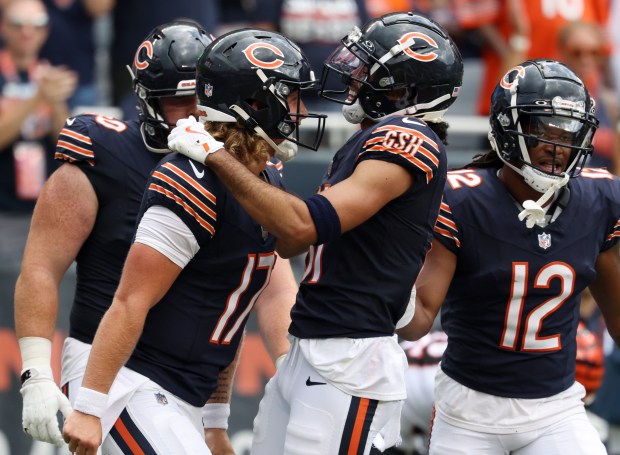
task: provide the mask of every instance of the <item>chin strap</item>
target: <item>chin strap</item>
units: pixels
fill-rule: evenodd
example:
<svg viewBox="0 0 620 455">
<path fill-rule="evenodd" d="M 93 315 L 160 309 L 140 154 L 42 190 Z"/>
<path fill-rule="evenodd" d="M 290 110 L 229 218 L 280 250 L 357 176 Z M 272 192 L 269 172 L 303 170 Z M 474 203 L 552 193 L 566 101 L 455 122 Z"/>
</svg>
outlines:
<svg viewBox="0 0 620 455">
<path fill-rule="evenodd" d="M 277 158 L 284 162 L 290 161 L 296 156 L 298 149 L 296 144 L 288 140 L 283 141 L 280 145 L 276 144 L 266 133 L 260 126 L 256 125 L 253 128 L 255 133 L 265 140 L 273 149 Z M 251 117 L 240 107 L 236 105 L 233 105 L 228 108 L 235 112 L 245 121 L 250 121 Z"/>
<path fill-rule="evenodd" d="M 534 224 L 545 222 L 545 212 L 542 208 L 555 193 L 558 190 L 566 185 L 570 179 L 569 173 L 563 173 L 562 178 L 556 182 L 552 183 L 545 193 L 536 201 L 530 200 L 523 201 L 523 206 L 524 210 L 519 213 L 518 217 L 521 222 L 525 219 L 527 228 L 533 228 Z"/>
</svg>

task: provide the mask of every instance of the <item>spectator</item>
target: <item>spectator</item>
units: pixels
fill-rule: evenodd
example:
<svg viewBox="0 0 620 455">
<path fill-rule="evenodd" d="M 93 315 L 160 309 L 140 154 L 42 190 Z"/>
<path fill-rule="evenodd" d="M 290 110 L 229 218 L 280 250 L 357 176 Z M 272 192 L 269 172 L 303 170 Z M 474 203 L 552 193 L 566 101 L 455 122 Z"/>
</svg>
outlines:
<svg viewBox="0 0 620 455">
<path fill-rule="evenodd" d="M 607 86 L 605 75 L 609 68 L 605 38 L 602 27 L 596 24 L 578 21 L 566 24 L 558 33 L 558 52 L 561 60 L 574 70 L 587 86 L 590 93 L 596 101 L 596 114 L 600 124 L 594 139 L 594 153 L 587 164 L 591 167 L 606 167 L 612 172 L 618 174 L 620 162 L 620 137 L 616 127 L 620 118 L 619 105 L 612 88 Z"/>
<path fill-rule="evenodd" d="M 130 82 L 127 78 L 127 65 L 131 64 L 133 57 L 133 50 L 137 48 L 143 38 L 151 29 L 159 24 L 171 21 L 178 18 L 190 18 L 197 21 L 210 31 L 216 30 L 219 23 L 219 12 L 217 0 L 156 0 L 146 3 L 142 0 L 122 0 L 117 2 L 113 12 L 113 36 L 110 54 L 110 58 L 112 89 L 112 103 L 122 108 L 124 120 L 137 119 L 138 113 L 134 96 Z M 149 11 L 144 11 L 147 6 Z"/>
<path fill-rule="evenodd" d="M 569 2 L 560 2 L 541 0 L 456 0 L 454 10 L 457 21 L 461 27 L 468 30 L 476 29 L 483 38 L 482 55 L 484 66 L 484 75 L 479 94 L 478 111 L 480 115 L 489 115 L 490 97 L 496 83 L 506 71 L 525 59 L 544 58 L 558 58 L 557 45 L 558 33 L 562 26 L 571 21 L 579 20 L 601 24 L 605 24 L 608 16 L 608 0 L 577 0 Z"/>
<path fill-rule="evenodd" d="M 367 21 L 368 17 L 364 0 L 317 0 L 313 1 L 301 0 L 256 0 L 256 7 L 253 17 L 257 27 L 279 31 L 297 43 L 308 57 L 312 69 L 318 77 L 323 67 L 323 63 L 339 44 L 341 39 L 355 26 L 360 26 Z M 315 93 L 305 99 L 308 107 L 315 107 L 319 102 L 321 107 L 329 108 L 330 104 L 320 100 Z"/>
<path fill-rule="evenodd" d="M 93 106 L 101 103 L 97 92 L 95 72 L 97 67 L 94 29 L 95 21 L 110 11 L 114 6 L 116 0 L 43 0 L 47 8 L 50 19 L 50 27 L 49 36 L 40 55 L 54 65 L 63 65 L 75 71 L 78 76 L 78 85 L 76 90 L 68 101 L 70 109 L 80 106 Z"/>
<path fill-rule="evenodd" d="M 11 0 L 4 6 L 1 33 L 5 45 L 0 51 L 0 215 L 4 231 L 0 245 L 0 257 L 16 259 L 21 258 L 31 213 L 44 182 L 56 167 L 54 160 L 54 144 L 68 114 L 67 100 L 75 90 L 77 79 L 75 73 L 64 67 L 51 66 L 39 58 L 40 50 L 48 36 L 49 18 L 44 5 L 40 0 Z"/>
</svg>

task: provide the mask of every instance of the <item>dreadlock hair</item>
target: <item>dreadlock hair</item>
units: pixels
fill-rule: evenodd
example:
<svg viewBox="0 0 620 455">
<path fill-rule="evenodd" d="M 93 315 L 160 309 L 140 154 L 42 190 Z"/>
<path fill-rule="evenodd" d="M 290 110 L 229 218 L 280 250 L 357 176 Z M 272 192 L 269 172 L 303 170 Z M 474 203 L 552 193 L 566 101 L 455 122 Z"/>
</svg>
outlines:
<svg viewBox="0 0 620 455">
<path fill-rule="evenodd" d="M 471 162 L 462 167 L 457 169 L 483 168 L 494 168 L 498 169 L 503 167 L 504 163 L 499 157 L 495 151 L 491 150 L 491 151 L 484 153 L 478 154 L 473 157 Z"/>
<path fill-rule="evenodd" d="M 446 121 L 442 121 L 440 122 L 427 122 L 427 124 L 437 135 L 444 145 L 448 146 L 447 135 L 449 125 Z"/>
</svg>

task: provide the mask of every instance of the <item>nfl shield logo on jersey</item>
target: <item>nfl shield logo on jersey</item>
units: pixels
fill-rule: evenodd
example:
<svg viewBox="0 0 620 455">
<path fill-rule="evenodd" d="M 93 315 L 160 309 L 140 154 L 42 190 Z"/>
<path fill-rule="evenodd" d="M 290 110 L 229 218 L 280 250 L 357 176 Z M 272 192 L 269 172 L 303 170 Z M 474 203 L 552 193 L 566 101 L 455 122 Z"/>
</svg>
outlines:
<svg viewBox="0 0 620 455">
<path fill-rule="evenodd" d="M 546 233 L 538 234 L 539 246 L 540 247 L 546 250 L 547 249 L 551 246 L 551 235 Z"/>
</svg>

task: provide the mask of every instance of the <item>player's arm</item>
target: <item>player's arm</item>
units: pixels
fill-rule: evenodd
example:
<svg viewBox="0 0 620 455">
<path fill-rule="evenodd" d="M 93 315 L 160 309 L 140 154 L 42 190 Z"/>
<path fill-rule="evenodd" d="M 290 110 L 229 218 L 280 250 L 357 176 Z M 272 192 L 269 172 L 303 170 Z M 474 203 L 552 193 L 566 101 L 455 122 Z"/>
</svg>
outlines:
<svg viewBox="0 0 620 455">
<path fill-rule="evenodd" d="M 299 254 L 307 250 L 308 246 L 330 240 L 324 236 L 338 235 L 357 226 L 375 214 L 387 203 L 405 192 L 413 182 L 411 174 L 401 166 L 391 163 L 375 160 L 362 161 L 350 177 L 325 191 L 306 200 L 301 199 L 277 188 L 261 180 L 226 151 L 210 154 L 204 162 L 214 170 L 244 208 L 254 219 L 277 237 L 277 252 L 285 258 Z M 320 206 L 311 214 L 308 203 L 311 198 L 314 202 L 314 207 Z M 322 203 L 317 198 L 327 198 L 327 204 Z"/>
<path fill-rule="evenodd" d="M 245 338 L 245 334 L 243 334 L 235 356 L 229 366 L 222 370 L 218 376 L 218 385 L 203 408 L 203 421 L 205 440 L 210 450 L 213 455 L 235 455 L 232 445 L 227 433 L 228 425 L 228 418 L 230 414 L 230 406 L 235 373 L 238 365 L 241 352 Z"/>
<path fill-rule="evenodd" d="M 22 372 L 27 378 L 22 385 L 23 405 L 22 423 L 25 430 L 34 439 L 62 445 L 62 436 L 58 427 L 56 415 L 59 409 L 70 410 L 69 403 L 54 382 L 51 367 L 51 347 L 58 311 L 58 294 L 60 282 L 93 228 L 98 208 L 98 202 L 94 189 L 84 173 L 76 165 L 64 164 L 47 180 L 38 199 L 33 215 L 20 273 L 16 283 L 14 308 L 16 333 L 18 338 L 22 357 Z"/>
<path fill-rule="evenodd" d="M 428 333 L 446 296 L 455 271 L 457 260 L 456 255 L 435 239 L 426 257 L 424 264 L 415 284 L 417 291 L 415 313 L 410 323 L 396 331 L 399 336 L 407 340 L 416 340 Z"/>
<path fill-rule="evenodd" d="M 100 418 L 107 401 L 107 394 L 118 372 L 132 353 L 142 332 L 148 312 L 164 296 L 180 273 L 182 269 L 161 253 L 149 246 L 135 242 L 130 249 L 124 267 L 122 276 L 111 306 L 103 317 L 94 339 L 83 382 L 76 398 L 75 409 L 66 420 L 64 427 L 64 437 L 73 452 L 78 444 L 83 449 L 95 451 L 101 443 L 101 427 Z"/>
<path fill-rule="evenodd" d="M 593 282 L 589 286 L 591 292 L 603 314 L 608 331 L 614 340 L 616 345 L 620 346 L 620 244 L 616 244 L 615 246 L 599 254 L 595 265 L 596 271 L 596 276 Z"/>
<path fill-rule="evenodd" d="M 290 349 L 290 343 L 288 339 L 288 329 L 291 321 L 290 312 L 295 300 L 298 287 L 289 260 L 278 256 L 268 285 L 258 298 L 254 307 L 260 333 L 264 344 L 273 361 L 277 363 Z"/>
</svg>

